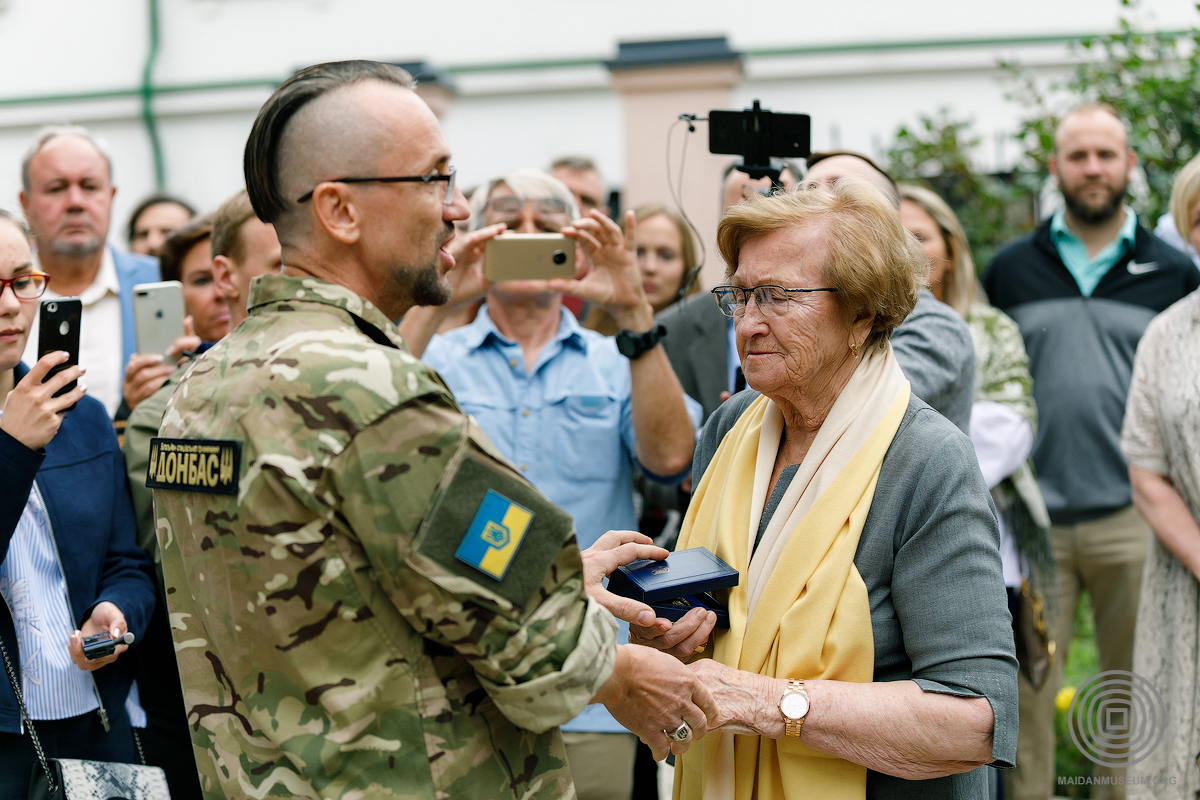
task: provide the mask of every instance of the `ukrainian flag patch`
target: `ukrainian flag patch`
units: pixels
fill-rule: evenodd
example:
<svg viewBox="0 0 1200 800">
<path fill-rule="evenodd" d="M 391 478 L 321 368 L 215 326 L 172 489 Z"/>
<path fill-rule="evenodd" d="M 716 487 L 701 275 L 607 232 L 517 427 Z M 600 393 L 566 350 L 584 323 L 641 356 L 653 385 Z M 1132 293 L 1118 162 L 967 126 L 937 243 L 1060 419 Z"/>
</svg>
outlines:
<svg viewBox="0 0 1200 800">
<path fill-rule="evenodd" d="M 534 513 L 490 489 L 486 493 L 465 536 L 455 554 L 459 560 L 497 580 L 503 579 L 534 517 Z"/>
</svg>

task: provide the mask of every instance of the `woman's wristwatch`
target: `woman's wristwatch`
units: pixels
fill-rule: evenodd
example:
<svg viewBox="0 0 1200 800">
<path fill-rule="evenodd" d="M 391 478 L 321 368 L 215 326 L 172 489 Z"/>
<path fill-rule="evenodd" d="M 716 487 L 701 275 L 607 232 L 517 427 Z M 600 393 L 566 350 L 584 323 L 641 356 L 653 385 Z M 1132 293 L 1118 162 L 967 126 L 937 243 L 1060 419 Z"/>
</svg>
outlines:
<svg viewBox="0 0 1200 800">
<path fill-rule="evenodd" d="M 790 679 L 788 685 L 778 704 L 785 723 L 785 736 L 799 739 L 802 726 L 810 709 L 810 700 L 803 681 Z"/>
</svg>

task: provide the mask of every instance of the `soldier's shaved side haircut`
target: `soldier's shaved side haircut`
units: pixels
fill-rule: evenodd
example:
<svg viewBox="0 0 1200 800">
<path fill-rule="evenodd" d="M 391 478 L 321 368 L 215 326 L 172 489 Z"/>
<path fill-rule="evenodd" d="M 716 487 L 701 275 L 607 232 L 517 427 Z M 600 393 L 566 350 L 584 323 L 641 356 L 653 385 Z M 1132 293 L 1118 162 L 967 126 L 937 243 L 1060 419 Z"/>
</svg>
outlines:
<svg viewBox="0 0 1200 800">
<path fill-rule="evenodd" d="M 374 61 L 356 60 L 317 64 L 301 70 L 279 86 L 258 112 L 244 151 L 244 171 L 247 192 L 255 212 L 263 222 L 276 223 L 280 216 L 296 205 L 296 197 L 285 197 L 281 190 L 279 176 L 279 148 L 285 129 L 296 113 L 308 103 L 333 90 L 369 80 L 384 82 L 412 90 L 416 84 L 409 73 L 398 67 Z"/>
</svg>

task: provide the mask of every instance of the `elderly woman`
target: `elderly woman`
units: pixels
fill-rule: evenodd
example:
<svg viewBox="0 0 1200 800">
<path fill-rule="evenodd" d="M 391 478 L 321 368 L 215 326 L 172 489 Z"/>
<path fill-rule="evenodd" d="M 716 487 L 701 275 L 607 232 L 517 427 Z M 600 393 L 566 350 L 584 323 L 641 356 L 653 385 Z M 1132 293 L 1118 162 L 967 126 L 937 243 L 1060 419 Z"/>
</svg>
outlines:
<svg viewBox="0 0 1200 800">
<path fill-rule="evenodd" d="M 1142 579 L 1133 655 L 1133 672 L 1149 680 L 1167 702 L 1164 734 L 1160 744 L 1142 760 L 1129 766 L 1129 779 L 1179 775 L 1178 785 L 1130 785 L 1129 797 L 1195 798 L 1200 790 L 1200 776 L 1193 761 L 1200 748 L 1200 659 L 1196 656 L 1200 637 L 1200 582 L 1200 462 L 1196 459 L 1200 449 L 1200 292 L 1194 292 L 1161 313 L 1150 324 L 1138 346 L 1120 446 L 1128 462 L 1134 504 L 1155 533 L 1155 541 L 1148 551 Z M 1180 235 L 1194 245 L 1200 244 L 1200 159 L 1189 161 L 1177 178 L 1169 204 Z"/>
<path fill-rule="evenodd" d="M 686 659 L 701 649 L 705 657 L 693 663 L 721 708 L 710 734 L 677 763 L 677 798 L 979 798 L 987 795 L 984 765 L 1012 766 L 1016 739 L 1016 665 L 999 555 L 996 522 L 971 444 L 957 428 L 912 394 L 890 348 L 889 336 L 915 305 L 928 263 L 881 192 L 849 177 L 831 188 L 751 200 L 726 212 L 717 232 L 729 284 L 712 290 L 724 314 L 735 318 L 738 351 L 750 390 L 727 401 L 710 419 L 698 444 L 692 473 L 696 486 L 678 548 L 705 546 L 739 571 L 742 581 L 728 593 L 730 628 L 708 641 L 716 615 L 695 609 L 668 630 L 635 628 L 630 640 L 666 649 Z"/>
</svg>

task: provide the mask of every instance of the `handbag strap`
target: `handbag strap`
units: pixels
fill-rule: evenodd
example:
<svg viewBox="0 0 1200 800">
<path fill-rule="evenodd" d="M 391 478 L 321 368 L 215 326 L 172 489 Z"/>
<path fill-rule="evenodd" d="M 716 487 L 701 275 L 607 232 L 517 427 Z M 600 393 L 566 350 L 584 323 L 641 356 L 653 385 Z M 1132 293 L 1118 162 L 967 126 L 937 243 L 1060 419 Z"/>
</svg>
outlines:
<svg viewBox="0 0 1200 800">
<path fill-rule="evenodd" d="M 17 676 L 1 637 L 0 640 L 0 656 L 2 656 L 6 672 L 17 701 L 22 722 L 25 727 L 30 733 L 36 754 L 47 780 L 47 789 L 52 796 L 57 790 L 54 776 L 26 708 Z"/>
</svg>

